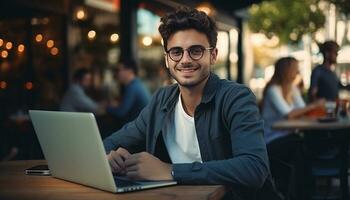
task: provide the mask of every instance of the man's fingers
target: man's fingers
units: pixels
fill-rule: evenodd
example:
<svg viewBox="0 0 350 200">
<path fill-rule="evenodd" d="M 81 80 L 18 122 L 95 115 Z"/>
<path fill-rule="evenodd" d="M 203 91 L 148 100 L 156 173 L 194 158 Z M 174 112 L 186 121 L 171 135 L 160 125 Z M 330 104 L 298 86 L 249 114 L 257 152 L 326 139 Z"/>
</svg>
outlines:
<svg viewBox="0 0 350 200">
<path fill-rule="evenodd" d="M 139 162 L 138 158 L 133 155 L 131 156 L 127 159 L 125 160 L 125 164 L 126 168 L 128 168 L 132 166 L 137 164 Z"/>
<path fill-rule="evenodd" d="M 139 176 L 138 172 L 134 171 L 130 171 L 132 172 L 128 172 L 126 173 L 127 177 L 133 180 L 140 179 Z"/>
<path fill-rule="evenodd" d="M 121 169 L 115 161 L 114 159 L 109 159 L 109 163 L 112 169 L 112 172 L 114 173 L 118 173 L 122 170 Z"/>
<path fill-rule="evenodd" d="M 118 152 L 113 152 L 111 156 L 112 156 L 113 159 L 120 168 L 124 169 L 125 167 L 124 161 L 120 155 L 121 154 L 116 153 Z"/>
<path fill-rule="evenodd" d="M 129 158 L 131 155 L 126 149 L 120 147 L 120 149 L 119 147 L 117 151 L 124 159 L 124 160 Z"/>
<path fill-rule="evenodd" d="M 139 168 L 138 165 L 133 165 L 131 166 L 126 168 L 127 172 L 138 171 Z"/>
<path fill-rule="evenodd" d="M 110 152 L 110 154 L 108 156 L 107 155 L 109 163 L 112 168 L 112 171 L 116 173 L 121 171 L 122 170 L 120 165 L 117 162 L 114 155 L 115 152 L 114 151 Z"/>
</svg>

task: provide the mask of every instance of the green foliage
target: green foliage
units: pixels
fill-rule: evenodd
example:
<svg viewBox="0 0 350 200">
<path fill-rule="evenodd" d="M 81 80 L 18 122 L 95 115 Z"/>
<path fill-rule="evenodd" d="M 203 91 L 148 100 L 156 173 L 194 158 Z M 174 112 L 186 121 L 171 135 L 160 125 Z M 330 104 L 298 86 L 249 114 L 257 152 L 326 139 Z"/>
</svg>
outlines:
<svg viewBox="0 0 350 200">
<path fill-rule="evenodd" d="M 250 10 L 251 17 L 249 20 L 249 25 L 251 29 L 255 32 L 263 33 L 269 38 L 275 35 L 279 37 L 281 43 L 285 44 L 290 42 L 294 43 L 300 40 L 304 34 L 313 34 L 320 28 L 324 26 L 325 21 L 325 17 L 320 9 L 317 5 L 319 0 L 290 0 L 292 1 L 284 0 L 267 0 L 257 5 L 252 6 Z"/>
</svg>

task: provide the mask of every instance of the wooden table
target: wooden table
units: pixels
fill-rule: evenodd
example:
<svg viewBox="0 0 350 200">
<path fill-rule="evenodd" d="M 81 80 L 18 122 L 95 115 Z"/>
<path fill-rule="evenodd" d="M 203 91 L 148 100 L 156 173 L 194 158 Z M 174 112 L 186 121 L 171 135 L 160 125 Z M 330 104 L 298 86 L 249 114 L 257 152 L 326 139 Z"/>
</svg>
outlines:
<svg viewBox="0 0 350 200">
<path fill-rule="evenodd" d="M 122 200 L 138 200 L 142 199 L 146 200 L 150 199 L 154 200 L 181 199 L 189 199 L 193 200 L 206 199 L 219 199 L 223 197 L 225 193 L 225 187 L 218 185 L 185 186 L 181 185 L 147 190 L 135 192 L 119 194 L 115 194 L 88 187 L 54 178 L 49 176 L 37 176 L 25 175 L 24 170 L 29 167 L 40 164 L 46 164 L 46 161 L 35 161 L 12 161 L 0 163 L 0 199 L 24 199 L 33 199 L 38 200 L 42 199 L 49 200 L 57 199 L 61 200 L 68 199 L 82 199 L 86 200 L 93 199 L 93 200 L 100 199 L 113 200 L 111 199 Z"/>
<path fill-rule="evenodd" d="M 343 121 L 327 122 L 320 122 L 315 119 L 299 119 L 297 120 L 283 120 L 279 121 L 274 124 L 273 124 L 272 128 L 276 130 L 293 130 L 291 131 L 300 130 L 321 130 L 325 131 L 342 130 L 350 130 L 350 120 Z"/>
<path fill-rule="evenodd" d="M 277 122 L 273 124 L 272 129 L 279 130 L 284 130 L 288 131 L 297 132 L 302 131 L 305 137 L 308 136 L 314 136 L 309 134 L 314 134 L 325 133 L 337 136 L 341 138 L 339 143 L 340 153 L 341 160 L 342 160 L 340 168 L 341 174 L 340 182 L 342 193 L 342 200 L 348 200 L 349 196 L 348 167 L 349 157 L 348 153 L 349 149 L 350 137 L 350 120 L 340 120 L 332 122 L 320 122 L 316 119 L 309 119 L 305 119 L 291 120 L 282 120 Z"/>
</svg>

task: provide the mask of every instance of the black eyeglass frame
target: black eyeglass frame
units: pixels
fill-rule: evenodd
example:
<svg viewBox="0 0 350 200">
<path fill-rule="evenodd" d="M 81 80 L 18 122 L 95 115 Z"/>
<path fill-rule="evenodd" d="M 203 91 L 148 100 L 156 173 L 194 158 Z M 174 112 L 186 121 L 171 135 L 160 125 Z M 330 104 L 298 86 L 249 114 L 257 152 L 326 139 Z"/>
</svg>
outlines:
<svg viewBox="0 0 350 200">
<path fill-rule="evenodd" d="M 213 47 L 205 47 L 201 45 L 193 45 L 188 48 L 185 49 L 181 47 L 173 47 L 168 50 L 167 50 L 163 53 L 168 56 L 171 60 L 175 62 L 179 62 L 183 57 L 184 55 L 184 51 L 188 51 L 187 52 L 192 60 L 196 61 L 200 60 L 203 56 L 205 51 L 208 50 L 212 50 L 215 48 Z M 201 49 L 201 56 L 197 58 L 193 58 L 193 54 L 192 56 L 191 51 L 194 47 L 200 47 Z M 179 59 L 175 59 L 171 56 L 170 51 L 174 49 L 180 49 L 181 51 L 181 57 L 180 55 Z"/>
</svg>

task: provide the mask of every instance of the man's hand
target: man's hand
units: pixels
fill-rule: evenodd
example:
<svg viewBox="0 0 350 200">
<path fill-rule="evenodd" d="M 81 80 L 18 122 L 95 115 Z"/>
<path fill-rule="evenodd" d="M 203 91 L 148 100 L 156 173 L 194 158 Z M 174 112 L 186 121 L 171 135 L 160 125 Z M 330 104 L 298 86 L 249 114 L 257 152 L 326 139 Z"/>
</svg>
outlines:
<svg viewBox="0 0 350 200">
<path fill-rule="evenodd" d="M 111 151 L 107 156 L 107 158 L 111 167 L 113 173 L 124 175 L 126 174 L 126 171 L 125 160 L 131 156 L 131 154 L 125 149 L 120 147 L 115 151 Z"/>
<path fill-rule="evenodd" d="M 146 152 L 143 152 L 139 153 L 133 154 L 126 159 L 125 162 L 127 172 L 126 175 L 130 178 L 136 180 L 173 180 L 172 176 L 171 175 L 171 170 L 172 168 L 170 164 L 162 162 L 162 161 L 150 154 Z"/>
</svg>

